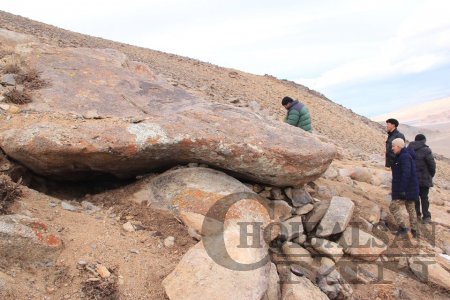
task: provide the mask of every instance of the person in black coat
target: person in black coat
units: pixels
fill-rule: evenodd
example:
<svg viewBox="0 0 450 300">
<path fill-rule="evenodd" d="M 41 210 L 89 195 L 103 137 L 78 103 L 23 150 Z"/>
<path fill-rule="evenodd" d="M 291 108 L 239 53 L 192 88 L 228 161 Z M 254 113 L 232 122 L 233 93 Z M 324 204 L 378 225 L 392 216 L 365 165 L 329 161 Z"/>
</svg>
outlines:
<svg viewBox="0 0 450 300">
<path fill-rule="evenodd" d="M 422 217 L 422 221 L 425 223 L 431 222 L 431 215 L 429 211 L 429 197 L 428 199 L 429 190 L 433 185 L 433 180 L 432 180 L 435 175 L 436 169 L 436 164 L 431 149 L 426 144 L 426 138 L 423 134 L 419 134 L 415 136 L 415 141 L 410 143 L 408 146 L 408 149 L 414 150 L 416 157 L 415 159 L 416 163 L 416 171 L 419 183 L 419 193 L 420 199 L 416 200 L 415 207 L 418 219 Z"/>
<path fill-rule="evenodd" d="M 386 130 L 388 134 L 388 136 L 386 142 L 385 168 L 386 167 L 390 168 L 393 164 L 396 156 L 392 150 L 392 141 L 397 138 L 401 138 L 404 142 L 405 140 L 405 136 L 396 128 L 399 126 L 399 122 L 395 119 L 390 118 L 386 120 Z"/>
<path fill-rule="evenodd" d="M 392 200 L 389 208 L 400 228 L 395 235 L 400 236 L 408 234 L 408 229 L 403 219 L 401 211 L 402 206 L 405 206 L 407 211 L 408 212 L 412 235 L 416 238 L 418 235 L 417 218 L 415 208 L 415 203 L 419 197 L 419 186 L 416 174 L 416 167 L 413 151 L 412 153 L 405 148 L 405 142 L 400 138 L 392 140 L 392 149 L 394 154 L 396 155 L 394 163 L 391 168 L 392 172 Z"/>
</svg>

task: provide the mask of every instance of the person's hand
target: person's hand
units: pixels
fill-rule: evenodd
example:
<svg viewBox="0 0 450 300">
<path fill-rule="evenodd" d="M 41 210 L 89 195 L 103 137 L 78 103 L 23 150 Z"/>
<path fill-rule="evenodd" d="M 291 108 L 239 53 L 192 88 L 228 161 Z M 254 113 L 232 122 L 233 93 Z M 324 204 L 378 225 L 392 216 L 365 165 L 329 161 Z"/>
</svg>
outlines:
<svg viewBox="0 0 450 300">
<path fill-rule="evenodd" d="M 406 200 L 406 192 L 401 192 L 399 195 L 400 199 L 402 200 Z"/>
</svg>

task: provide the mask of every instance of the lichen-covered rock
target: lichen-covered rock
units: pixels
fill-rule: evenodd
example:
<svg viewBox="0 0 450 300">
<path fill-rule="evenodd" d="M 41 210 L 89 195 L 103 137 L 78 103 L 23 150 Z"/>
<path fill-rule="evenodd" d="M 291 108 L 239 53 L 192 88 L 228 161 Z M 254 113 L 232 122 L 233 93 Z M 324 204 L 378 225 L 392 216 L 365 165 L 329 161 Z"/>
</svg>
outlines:
<svg viewBox="0 0 450 300">
<path fill-rule="evenodd" d="M 276 186 L 298 186 L 318 178 L 328 167 L 336 153 L 335 147 L 293 126 L 276 121 L 256 117 L 254 113 L 235 107 L 207 102 L 190 94 L 181 88 L 170 85 L 160 78 L 144 64 L 131 61 L 122 53 L 109 49 L 63 48 L 36 43 L 29 43 L 20 47 L 27 64 L 39 72 L 42 79 L 51 83 L 32 94 L 33 102 L 26 105 L 34 114 L 15 114 L 8 122 L 0 121 L 0 146 L 6 154 L 39 174 L 67 180 L 86 178 L 101 174 L 109 174 L 119 177 L 129 177 L 182 163 L 196 162 L 227 170 L 240 177 Z"/>
</svg>

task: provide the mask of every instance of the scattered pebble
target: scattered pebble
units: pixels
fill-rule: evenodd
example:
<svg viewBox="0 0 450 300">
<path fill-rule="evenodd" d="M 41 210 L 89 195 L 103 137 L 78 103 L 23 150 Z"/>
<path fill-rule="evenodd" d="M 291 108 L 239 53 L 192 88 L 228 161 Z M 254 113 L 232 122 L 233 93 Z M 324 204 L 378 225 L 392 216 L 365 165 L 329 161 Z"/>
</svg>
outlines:
<svg viewBox="0 0 450 300">
<path fill-rule="evenodd" d="M 78 263 L 79 265 L 83 266 L 87 265 L 87 261 L 83 260 L 79 260 Z"/>
<path fill-rule="evenodd" d="M 111 274 L 107 268 L 101 264 L 98 264 L 96 267 L 95 271 L 99 274 L 100 277 L 105 278 L 109 277 Z"/>
<path fill-rule="evenodd" d="M 123 226 L 122 226 L 125 231 L 130 232 L 134 232 L 135 230 L 135 229 L 132 223 L 130 222 L 125 222 L 127 223 L 123 224 Z"/>
<path fill-rule="evenodd" d="M 78 208 L 65 201 L 61 202 L 61 204 L 62 208 L 69 211 L 73 211 L 74 212 L 78 210 Z"/>
<path fill-rule="evenodd" d="M 172 236 L 170 236 L 165 239 L 164 240 L 164 246 L 168 248 L 173 247 L 175 243 L 175 238 Z"/>
</svg>

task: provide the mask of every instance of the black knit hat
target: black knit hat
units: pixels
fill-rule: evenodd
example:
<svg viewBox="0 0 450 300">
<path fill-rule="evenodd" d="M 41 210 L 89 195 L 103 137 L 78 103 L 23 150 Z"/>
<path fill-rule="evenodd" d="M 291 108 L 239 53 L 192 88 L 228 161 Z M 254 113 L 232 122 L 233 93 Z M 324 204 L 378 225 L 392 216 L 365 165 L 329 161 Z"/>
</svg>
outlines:
<svg viewBox="0 0 450 300">
<path fill-rule="evenodd" d="M 426 140 L 426 137 L 422 134 L 417 134 L 415 137 L 415 141 L 419 141 Z"/>
<path fill-rule="evenodd" d="M 285 96 L 282 100 L 282 105 L 286 105 L 294 101 L 293 99 L 287 96 Z"/>
</svg>

